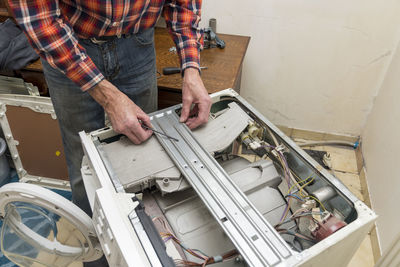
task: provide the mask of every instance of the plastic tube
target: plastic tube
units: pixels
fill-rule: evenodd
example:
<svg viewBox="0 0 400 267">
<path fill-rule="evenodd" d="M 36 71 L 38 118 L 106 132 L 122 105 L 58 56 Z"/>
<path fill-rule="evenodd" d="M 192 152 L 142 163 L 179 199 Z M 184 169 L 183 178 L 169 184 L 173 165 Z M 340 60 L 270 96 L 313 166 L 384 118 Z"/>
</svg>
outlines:
<svg viewBox="0 0 400 267">
<path fill-rule="evenodd" d="M 333 141 L 312 141 L 299 144 L 300 147 L 317 146 L 325 145 L 338 146 L 347 146 L 351 147 L 355 149 L 359 146 L 359 141 L 356 141 L 355 143 L 347 141 L 335 140 L 331 140 Z"/>
</svg>

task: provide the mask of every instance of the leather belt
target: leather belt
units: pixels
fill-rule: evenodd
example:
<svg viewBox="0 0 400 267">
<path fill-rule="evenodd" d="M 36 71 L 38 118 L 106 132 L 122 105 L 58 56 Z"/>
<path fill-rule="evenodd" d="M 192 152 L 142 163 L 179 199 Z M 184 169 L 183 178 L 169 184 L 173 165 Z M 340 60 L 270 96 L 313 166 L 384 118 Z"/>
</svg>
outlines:
<svg viewBox="0 0 400 267">
<path fill-rule="evenodd" d="M 120 34 L 122 35 L 106 36 L 94 37 L 90 38 L 90 42 L 91 41 L 96 44 L 100 44 L 111 41 L 115 39 L 123 38 L 127 38 L 131 36 L 133 34 Z"/>
</svg>

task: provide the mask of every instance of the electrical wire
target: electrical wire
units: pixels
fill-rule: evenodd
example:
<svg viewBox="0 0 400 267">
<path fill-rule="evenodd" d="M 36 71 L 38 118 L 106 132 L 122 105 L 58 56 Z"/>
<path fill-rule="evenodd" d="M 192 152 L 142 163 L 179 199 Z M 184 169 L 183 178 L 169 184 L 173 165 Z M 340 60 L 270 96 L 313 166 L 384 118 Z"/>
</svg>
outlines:
<svg viewBox="0 0 400 267">
<path fill-rule="evenodd" d="M 200 263 L 195 262 L 191 261 L 188 261 L 184 259 L 176 259 L 175 262 L 177 265 L 184 266 L 205 266 L 210 264 L 227 260 L 240 254 L 235 249 L 227 252 L 221 255 L 215 256 L 209 256 L 205 253 L 198 249 L 193 249 L 189 248 L 180 240 L 173 234 L 169 231 L 167 226 L 164 220 L 159 217 L 155 217 L 152 221 L 158 220 L 161 224 L 161 226 L 168 232 L 161 232 L 160 235 L 164 242 L 165 243 L 171 240 L 180 246 L 180 247 L 191 255 L 203 261 Z"/>
<path fill-rule="evenodd" d="M 217 257 L 209 257 L 206 262 L 200 263 L 194 262 L 192 261 L 180 260 L 175 260 L 176 265 L 179 266 L 204 266 L 215 263 L 228 260 L 233 258 L 239 255 L 236 249 L 224 253 L 224 254 Z"/>
<path fill-rule="evenodd" d="M 290 209 L 291 201 L 292 199 L 290 198 L 287 202 L 285 209 L 280 219 L 280 223 L 282 223 L 285 219 L 287 216 Z"/>
<path fill-rule="evenodd" d="M 296 181 L 297 182 L 293 185 L 291 187 L 288 192 L 288 194 L 290 194 L 294 187 L 294 186 L 298 185 L 300 194 L 302 197 L 306 197 L 307 195 L 305 194 L 303 189 L 308 185 L 313 182 L 315 178 L 310 176 L 298 182 Z M 306 180 L 311 179 L 308 181 Z M 300 185 L 301 184 L 303 185 Z"/>
<path fill-rule="evenodd" d="M 271 150 L 275 150 L 276 153 L 275 158 L 278 160 L 282 167 L 286 182 L 287 182 L 288 188 L 292 187 L 291 186 L 291 181 L 295 182 L 294 183 L 304 195 L 303 188 L 300 187 L 296 180 L 293 176 L 293 174 L 297 176 L 299 178 L 295 173 L 291 171 L 287 161 L 286 158 L 282 152 L 277 149 L 277 147 L 266 144 L 268 145 L 263 145 L 263 147 L 273 149 Z"/>
<path fill-rule="evenodd" d="M 291 184 L 290 180 L 291 178 L 291 172 L 285 157 L 283 154 L 283 153 L 276 149 L 277 147 L 267 144 L 262 146 L 262 147 L 266 148 L 270 148 L 271 150 L 275 150 L 276 154 L 273 154 L 277 160 L 278 160 L 281 165 L 283 169 L 283 174 L 284 172 L 285 179 L 288 185 L 289 188 Z"/>
<path fill-rule="evenodd" d="M 325 207 L 320 200 L 315 197 L 311 195 L 308 195 L 307 198 L 311 198 L 318 202 L 324 211 L 326 211 L 326 208 Z"/>
<path fill-rule="evenodd" d="M 308 194 L 304 189 L 305 187 L 309 185 L 315 180 L 314 176 L 310 175 L 306 178 L 302 179 L 295 173 L 291 170 L 286 159 L 285 155 L 281 151 L 277 149 L 280 145 L 275 137 L 270 130 L 267 128 L 268 131 L 273 140 L 275 147 L 268 144 L 264 146 L 271 149 L 277 153 L 272 153 L 278 161 L 282 167 L 284 176 L 288 187 L 288 191 L 284 199 L 288 198 L 284 211 L 280 219 L 280 222 L 274 227 L 282 234 L 287 234 L 292 235 L 298 238 L 309 242 L 315 245 L 316 241 L 312 238 L 292 231 L 288 229 L 280 229 L 279 226 L 290 222 L 296 219 L 296 226 L 301 222 L 298 221 L 302 218 L 308 218 L 312 221 L 316 221 L 312 215 L 316 214 L 320 215 L 323 212 L 310 212 L 308 208 L 303 207 L 297 210 L 293 214 L 289 219 L 285 220 L 289 213 L 292 202 L 290 202 L 294 199 L 303 203 L 310 199 L 312 199 L 316 201 L 325 212 L 327 210 L 320 200 L 315 197 Z M 292 193 L 292 190 L 297 186 L 299 195 Z M 295 176 L 299 179 L 297 180 L 293 177 Z M 353 147 L 356 148 L 358 144 Z M 293 181 L 293 184 L 290 182 Z"/>
<path fill-rule="evenodd" d="M 324 213 L 322 212 L 303 212 L 305 213 L 297 214 L 296 213 L 293 215 L 288 219 L 275 225 L 274 227 L 276 228 L 282 225 L 290 222 L 297 219 L 304 217 L 308 217 L 312 220 L 314 220 L 315 219 L 311 216 L 314 215 L 321 215 Z"/>
<path fill-rule="evenodd" d="M 298 186 L 300 194 L 301 195 L 304 197 L 308 196 L 302 192 L 305 186 L 306 186 L 312 182 L 313 182 L 314 178 L 315 177 L 311 177 L 311 180 L 307 181 L 310 177 L 310 176 L 305 179 L 304 179 L 299 182 L 296 181 L 295 184 L 294 184 L 289 188 L 287 196 L 288 195 L 292 195 L 291 192 L 296 185 Z M 280 219 L 280 223 L 282 223 L 284 221 L 288 214 L 290 209 L 291 203 L 291 197 L 287 202 L 286 208 L 285 209 Z M 300 187 L 300 183 L 305 183 L 301 186 Z M 301 198 L 300 201 L 302 201 Z"/>
<path fill-rule="evenodd" d="M 315 197 L 311 195 L 302 195 L 302 196 L 304 199 L 309 198 L 314 199 L 317 203 L 318 201 L 319 205 L 323 208 L 322 209 L 326 211 L 326 208 L 325 207 L 320 200 Z M 312 180 L 311 180 L 305 184 L 301 186 L 303 188 L 309 184 L 314 180 L 314 177 L 312 177 Z M 293 189 L 294 185 L 289 189 L 287 196 L 288 194 L 289 196 L 292 189 Z M 305 179 L 297 183 L 301 183 L 305 181 L 310 178 L 310 176 Z"/>
<path fill-rule="evenodd" d="M 305 202 L 305 200 L 298 196 L 294 194 L 287 194 L 285 197 L 285 198 L 290 197 L 294 198 L 302 202 Z"/>
<path fill-rule="evenodd" d="M 163 238 L 164 242 L 166 242 L 172 239 L 175 242 L 179 245 L 186 251 L 193 256 L 202 260 L 205 261 L 209 258 L 208 256 L 198 250 L 194 250 L 187 247 L 177 238 L 171 233 L 160 233 L 161 237 Z"/>
</svg>

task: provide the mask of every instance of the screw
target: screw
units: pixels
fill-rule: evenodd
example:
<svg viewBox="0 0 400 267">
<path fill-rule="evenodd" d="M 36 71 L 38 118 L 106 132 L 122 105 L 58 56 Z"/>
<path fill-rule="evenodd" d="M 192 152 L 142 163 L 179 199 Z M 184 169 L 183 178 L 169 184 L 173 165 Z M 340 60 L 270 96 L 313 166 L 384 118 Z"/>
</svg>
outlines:
<svg viewBox="0 0 400 267">
<path fill-rule="evenodd" d="M 164 178 L 163 181 L 164 186 L 168 186 L 169 184 L 169 179 L 168 178 Z"/>
</svg>

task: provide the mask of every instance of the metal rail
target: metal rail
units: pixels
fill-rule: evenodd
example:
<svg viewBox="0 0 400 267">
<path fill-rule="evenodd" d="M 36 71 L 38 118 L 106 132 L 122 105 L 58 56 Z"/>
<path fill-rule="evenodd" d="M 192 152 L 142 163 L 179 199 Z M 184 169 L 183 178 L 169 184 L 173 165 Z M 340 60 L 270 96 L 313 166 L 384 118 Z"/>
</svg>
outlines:
<svg viewBox="0 0 400 267">
<path fill-rule="evenodd" d="M 153 127 L 160 131 L 181 141 L 175 142 L 170 139 L 157 135 L 159 141 L 172 159 L 213 215 L 244 258 L 249 266 L 276 266 L 283 262 L 283 260 L 292 256 L 292 252 L 285 242 L 248 199 L 233 182 L 228 175 L 215 160 L 198 142 L 187 127 L 183 124 L 179 122 L 179 118 L 175 111 L 176 106 L 156 114 L 151 117 Z"/>
</svg>

